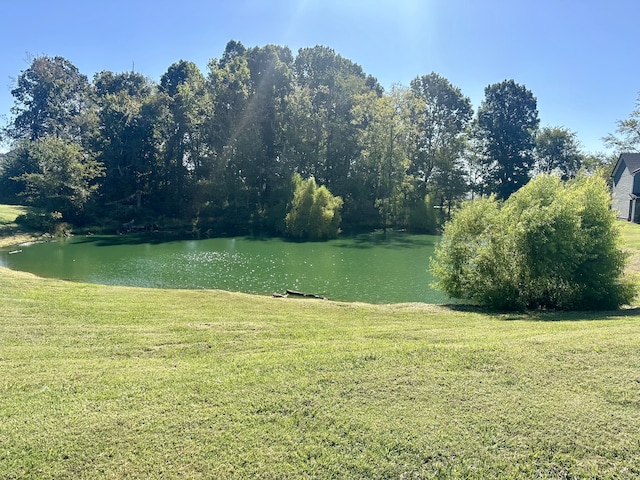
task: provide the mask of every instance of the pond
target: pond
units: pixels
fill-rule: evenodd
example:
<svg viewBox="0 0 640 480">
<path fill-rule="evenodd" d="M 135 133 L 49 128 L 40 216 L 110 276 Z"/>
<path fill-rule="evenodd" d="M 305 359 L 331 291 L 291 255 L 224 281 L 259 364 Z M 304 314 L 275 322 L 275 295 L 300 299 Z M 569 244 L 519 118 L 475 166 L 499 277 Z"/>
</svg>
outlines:
<svg viewBox="0 0 640 480">
<path fill-rule="evenodd" d="M 446 303 L 451 301 L 445 295 L 428 287 L 432 280 L 428 270 L 430 257 L 439 238 L 434 236 L 376 232 L 369 234 L 323 242 L 296 243 L 278 239 L 260 239 L 247 237 L 194 240 L 172 240 L 157 236 L 104 236 L 76 237 L 0 250 L 0 266 L 33 273 L 40 276 L 101 284 L 166 288 L 217 289 L 257 294 L 283 293 L 288 289 L 316 294 L 333 300 L 375 303 L 398 303 L 407 302 Z"/>
</svg>

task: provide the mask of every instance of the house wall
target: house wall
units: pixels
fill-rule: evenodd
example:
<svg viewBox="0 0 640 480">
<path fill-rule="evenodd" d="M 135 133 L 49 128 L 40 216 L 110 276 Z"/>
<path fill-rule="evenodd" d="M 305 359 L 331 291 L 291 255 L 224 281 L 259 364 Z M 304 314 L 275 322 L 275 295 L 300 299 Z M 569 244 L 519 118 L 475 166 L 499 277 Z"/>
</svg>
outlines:
<svg viewBox="0 0 640 480">
<path fill-rule="evenodd" d="M 613 178 L 612 197 L 612 209 L 616 211 L 618 218 L 627 219 L 629 218 L 630 197 L 629 194 L 634 191 L 634 177 L 629 171 L 624 161 L 617 170 Z"/>
<path fill-rule="evenodd" d="M 640 196 L 640 174 L 637 174 L 633 176 L 633 190 L 630 192 L 637 196 Z"/>
</svg>

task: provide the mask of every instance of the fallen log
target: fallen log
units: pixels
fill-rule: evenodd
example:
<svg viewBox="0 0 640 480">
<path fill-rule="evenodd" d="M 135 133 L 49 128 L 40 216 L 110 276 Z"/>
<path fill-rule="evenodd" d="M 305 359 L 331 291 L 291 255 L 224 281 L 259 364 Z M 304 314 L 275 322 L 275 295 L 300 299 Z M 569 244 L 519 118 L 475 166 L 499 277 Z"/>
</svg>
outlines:
<svg viewBox="0 0 640 480">
<path fill-rule="evenodd" d="M 287 289 L 286 292 L 287 296 L 295 296 L 309 298 L 314 298 L 319 299 L 326 300 L 326 298 L 315 294 L 297 291 L 289 289 Z"/>
</svg>

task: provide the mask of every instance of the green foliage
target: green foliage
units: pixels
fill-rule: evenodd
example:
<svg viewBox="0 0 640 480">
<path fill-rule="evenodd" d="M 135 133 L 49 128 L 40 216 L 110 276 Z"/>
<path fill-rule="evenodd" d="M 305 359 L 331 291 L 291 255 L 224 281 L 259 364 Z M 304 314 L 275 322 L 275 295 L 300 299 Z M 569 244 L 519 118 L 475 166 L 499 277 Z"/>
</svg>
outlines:
<svg viewBox="0 0 640 480">
<path fill-rule="evenodd" d="M 465 145 L 463 135 L 471 120 L 473 112 L 470 99 L 462 94 L 460 89 L 454 86 L 446 79 L 435 73 L 413 79 L 409 90 L 411 98 L 406 107 L 410 119 L 408 132 L 411 154 L 411 164 L 409 170 L 414 176 L 420 187 L 417 191 L 423 198 L 428 187 L 437 195 L 445 198 L 450 201 L 460 197 L 459 193 L 451 196 L 452 190 L 446 187 L 446 179 L 450 177 L 450 172 L 458 169 Z M 433 174 L 438 177 L 435 182 L 431 182 Z"/>
<path fill-rule="evenodd" d="M 333 196 L 325 186 L 318 187 L 313 177 L 304 181 L 298 173 L 293 176 L 294 191 L 290 209 L 285 218 L 287 235 L 299 239 L 319 240 L 333 238 L 338 235 L 341 218 L 340 212 L 343 202 L 340 197 Z"/>
<path fill-rule="evenodd" d="M 360 153 L 357 164 L 352 169 L 350 192 L 360 187 L 357 197 L 353 198 L 352 203 L 360 202 L 362 211 L 366 208 L 365 203 L 372 204 L 377 211 L 380 224 L 385 228 L 406 225 L 406 197 L 411 184 L 407 172 L 409 165 L 408 146 L 406 140 L 409 126 L 407 116 L 403 111 L 410 96 L 407 91 L 394 87 L 388 96 L 380 96 L 374 92 L 358 96 L 356 105 L 351 112 L 357 125 L 363 127 L 359 136 Z"/>
<path fill-rule="evenodd" d="M 3 162 L 0 166 L 0 202 L 13 204 L 22 203 L 20 196 L 26 189 L 26 184 L 22 181 L 16 179 L 22 174 L 29 171 L 34 171 L 36 167 L 31 159 L 23 155 L 18 155 L 17 149 L 11 151 L 3 158 Z"/>
<path fill-rule="evenodd" d="M 31 205 L 42 208 L 47 212 L 61 212 L 65 219 L 73 218 L 84 206 L 97 189 L 96 179 L 103 175 L 102 165 L 90 156 L 77 144 L 54 137 L 43 137 L 34 141 L 23 141 L 16 154 L 22 160 L 21 165 L 31 165 L 31 169 L 14 178 L 27 186 L 23 196 Z"/>
<path fill-rule="evenodd" d="M 42 55 L 34 58 L 29 68 L 18 76 L 16 86 L 11 92 L 17 102 L 11 111 L 15 116 L 11 125 L 6 130 L 11 138 L 34 140 L 51 135 L 79 142 L 87 132 L 86 127 L 89 84 L 88 79 L 69 61 L 60 56 L 50 57 Z"/>
<path fill-rule="evenodd" d="M 94 148 L 97 153 L 97 159 L 104 165 L 105 174 L 100 191 L 102 201 L 108 205 L 132 204 L 141 207 L 143 195 L 150 194 L 149 179 L 154 168 L 154 157 L 157 151 L 154 141 L 154 125 L 156 117 L 152 99 L 153 88 L 149 80 L 139 74 L 133 73 L 114 74 L 110 72 L 101 72 L 94 77 L 99 108 L 98 117 L 100 124 L 99 134 L 94 139 Z M 110 212 L 114 212 L 114 208 L 110 208 Z"/>
<path fill-rule="evenodd" d="M 193 211 L 198 211 L 199 207 L 192 196 L 194 192 L 194 181 L 205 176 L 211 161 L 211 151 L 207 144 L 205 124 L 210 117 L 213 108 L 205 78 L 193 62 L 181 61 L 171 65 L 167 71 L 161 78 L 157 98 L 161 106 L 158 112 L 158 121 L 155 127 L 162 141 L 157 149 L 158 161 L 153 170 L 155 181 L 154 189 L 158 199 L 163 203 L 162 211 L 171 215 L 179 215 L 179 212 L 188 212 L 193 216 Z"/>
<path fill-rule="evenodd" d="M 51 212 L 46 212 L 33 210 L 18 216 L 15 221 L 19 225 L 23 228 L 31 231 L 40 232 L 46 232 L 53 235 L 57 235 L 70 228 L 66 223 L 62 222 L 63 215 L 59 212 L 55 211 Z"/>
<path fill-rule="evenodd" d="M 556 176 L 540 175 L 503 203 L 492 197 L 468 202 L 445 227 L 442 241 L 436 251 L 432 266 L 434 275 L 439 279 L 436 286 L 452 297 L 468 299 L 490 308 L 512 310 L 544 308 L 553 309 L 613 309 L 630 302 L 634 294 L 632 284 L 622 278 L 626 258 L 619 245 L 619 235 L 614 215 L 610 210 L 610 195 L 605 182 L 599 177 L 581 178 L 564 184 Z"/>
<path fill-rule="evenodd" d="M 487 170 L 486 181 L 488 191 L 494 193 L 501 199 L 505 199 L 528 182 L 534 163 L 535 134 L 539 124 L 536 98 L 525 86 L 515 83 L 512 79 L 485 87 L 485 97 L 478 111 L 476 126 L 476 135 L 480 137 L 481 150 Z"/>
<path fill-rule="evenodd" d="M 350 177 L 354 164 L 360 153 L 360 136 L 362 131 L 354 121 L 354 109 L 364 93 L 379 92 L 377 82 L 366 76 L 361 66 L 341 56 L 331 49 L 323 46 L 300 49 L 293 65 L 293 69 L 302 92 L 308 98 L 304 101 L 312 108 L 301 118 L 296 130 L 305 129 L 304 137 L 296 136 L 302 142 L 295 149 L 307 157 L 304 162 L 310 161 L 312 165 L 310 171 L 305 169 L 297 170 L 306 175 L 312 175 L 333 192 L 348 199 Z M 297 159 L 303 159 L 301 154 Z"/>
<path fill-rule="evenodd" d="M 583 160 L 576 134 L 565 128 L 561 127 L 544 127 L 537 133 L 535 150 L 536 162 L 536 167 L 539 172 L 550 173 L 556 171 L 560 173 L 563 180 L 575 177 L 582 166 Z"/>
<path fill-rule="evenodd" d="M 408 226 L 410 231 L 416 233 L 434 234 L 437 232 L 438 226 L 434 205 L 429 194 L 422 201 L 417 203 L 410 211 L 409 216 L 409 224 Z"/>
<path fill-rule="evenodd" d="M 157 83 L 138 73 L 101 71 L 90 81 L 69 61 L 61 57 L 36 56 L 29 67 L 17 76 L 11 120 L 2 133 L 13 142 L 54 137 L 79 145 L 88 158 L 94 158 L 104 166 L 104 178 L 100 178 L 100 194 L 92 205 L 97 216 L 111 215 L 118 206 L 146 209 L 188 225 L 205 215 L 223 231 L 280 232 L 283 228 L 282 210 L 290 198 L 289 180 L 294 173 L 313 178 L 344 200 L 344 229 L 413 228 L 431 231 L 433 226 L 423 226 L 422 201 L 428 194 L 442 223 L 467 195 L 472 183 L 479 193 L 492 192 L 505 199 L 527 181 L 533 165 L 533 141 L 538 125 L 535 97 L 524 86 L 508 81 L 488 86 L 477 117 L 475 137 L 470 131 L 473 114 L 472 102 L 460 90 L 436 72 L 414 78 L 408 87 L 394 86 L 387 92 L 359 65 L 324 46 L 300 49 L 295 56 L 287 46 L 269 45 L 247 48 L 237 41 L 229 41 L 220 59 L 212 59 L 205 74 L 191 61 L 181 60 L 171 65 Z M 27 177 L 39 171 L 11 151 L 0 165 L 0 198 L 7 202 L 22 201 L 25 195 L 34 198 L 43 178 Z M 556 144 L 543 143 L 538 146 L 540 171 L 548 171 L 558 165 Z M 565 155 L 561 161 L 569 177 L 575 173 L 575 157 Z"/>
</svg>

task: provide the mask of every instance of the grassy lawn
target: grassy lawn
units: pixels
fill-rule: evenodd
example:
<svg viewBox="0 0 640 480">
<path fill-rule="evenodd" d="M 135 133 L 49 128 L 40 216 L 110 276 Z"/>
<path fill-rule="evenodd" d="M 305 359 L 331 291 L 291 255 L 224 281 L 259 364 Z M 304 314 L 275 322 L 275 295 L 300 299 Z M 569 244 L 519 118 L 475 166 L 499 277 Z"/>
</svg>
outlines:
<svg viewBox="0 0 640 480">
<path fill-rule="evenodd" d="M 619 224 L 621 229 L 622 237 L 623 235 L 625 245 L 630 248 L 634 250 L 640 251 L 640 225 L 632 223 L 621 221 Z"/>
<path fill-rule="evenodd" d="M 16 217 L 22 214 L 26 213 L 26 207 L 9 205 L 0 204 L 0 235 L 5 235 L 9 233 L 14 229 L 18 227 L 15 222 Z"/>
<path fill-rule="evenodd" d="M 0 268 L 0 478 L 152 478 L 635 478 L 640 476 L 640 310 L 629 309 L 616 312 L 501 315 L 429 305 L 379 306 L 261 297 L 212 291 L 160 290 L 73 284 Z"/>
<path fill-rule="evenodd" d="M 31 235 L 22 231 L 15 222 L 17 216 L 27 213 L 27 207 L 19 206 L 0 204 L 0 248 L 9 245 L 25 242 L 32 239 Z"/>
<path fill-rule="evenodd" d="M 640 225 L 626 222 L 620 222 L 622 235 L 624 239 L 624 244 L 630 255 L 628 262 L 627 269 L 629 272 L 636 273 L 640 273 Z"/>
</svg>

